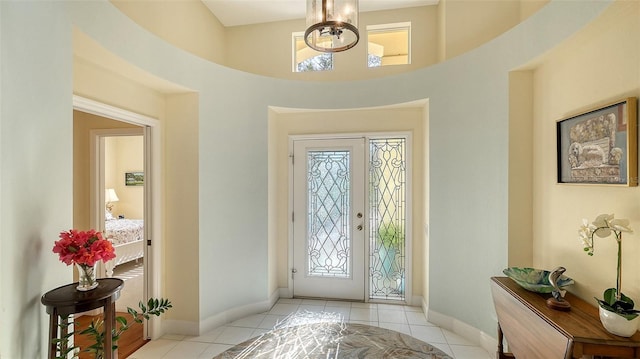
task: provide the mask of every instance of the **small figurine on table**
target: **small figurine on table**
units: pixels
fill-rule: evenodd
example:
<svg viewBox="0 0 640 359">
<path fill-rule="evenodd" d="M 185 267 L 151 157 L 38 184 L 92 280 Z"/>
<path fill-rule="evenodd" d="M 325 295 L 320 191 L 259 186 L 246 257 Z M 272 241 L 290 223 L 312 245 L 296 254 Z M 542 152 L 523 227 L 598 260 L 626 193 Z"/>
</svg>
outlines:
<svg viewBox="0 0 640 359">
<path fill-rule="evenodd" d="M 559 267 L 552 271 L 549 275 L 549 283 L 553 286 L 552 297 L 547 299 L 546 303 L 549 308 L 562 311 L 570 311 L 571 307 L 570 303 L 563 298 L 563 296 L 566 291 L 559 288 L 558 284 L 558 280 L 566 270 L 564 267 Z"/>
</svg>

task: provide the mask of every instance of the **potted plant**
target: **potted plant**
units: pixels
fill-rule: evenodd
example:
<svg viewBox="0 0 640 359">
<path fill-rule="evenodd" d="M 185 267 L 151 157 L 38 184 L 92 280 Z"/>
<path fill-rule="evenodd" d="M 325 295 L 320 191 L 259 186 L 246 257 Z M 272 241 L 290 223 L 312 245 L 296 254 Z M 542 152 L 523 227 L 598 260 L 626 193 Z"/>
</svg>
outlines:
<svg viewBox="0 0 640 359">
<path fill-rule="evenodd" d="M 90 325 L 78 334 L 89 336 L 92 340 L 92 344 L 83 350 L 83 352 L 88 352 L 91 358 L 98 359 L 102 359 L 105 357 L 104 346 L 105 337 L 104 320 L 100 318 L 91 321 Z M 172 307 L 171 302 L 167 299 L 160 299 L 150 298 L 146 304 L 141 301 L 138 303 L 141 313 L 130 307 L 127 308 L 128 313 L 131 315 L 135 323 L 143 323 L 143 320 L 149 320 L 151 315 L 160 316 Z M 67 328 L 67 335 L 54 341 L 56 348 L 56 359 L 77 359 L 80 348 L 76 345 L 70 345 L 70 339 L 77 333 L 72 331 L 68 332 L 68 328 L 71 323 L 68 322 L 59 326 Z M 112 330 L 112 350 L 117 350 L 118 346 L 118 341 L 123 333 L 130 328 L 133 323 L 128 323 L 125 317 L 119 316 L 115 318 L 117 324 Z"/>
<path fill-rule="evenodd" d="M 140 313 L 134 309 L 129 307 L 127 309 L 128 313 L 132 316 L 134 322 L 141 324 L 145 320 L 149 320 L 151 315 L 160 316 L 172 307 L 171 302 L 167 299 L 160 299 L 150 298 L 146 305 L 141 301 L 139 303 Z M 84 350 L 87 352 L 93 353 L 93 357 L 97 359 L 101 359 L 105 357 L 104 348 L 105 332 L 103 318 L 91 322 L 88 328 L 81 331 L 80 334 L 87 335 L 93 339 L 93 344 Z M 114 328 L 112 334 L 112 349 L 115 350 L 118 348 L 118 341 L 123 333 L 130 328 L 133 323 L 128 323 L 125 317 L 118 316 L 115 321 L 120 325 L 119 328 Z"/>
<path fill-rule="evenodd" d="M 594 234 L 603 239 L 613 234 L 615 235 L 617 246 L 617 274 L 616 287 L 606 289 L 603 294 L 603 299 L 596 298 L 599 305 L 600 320 L 607 331 L 613 334 L 626 337 L 632 336 L 638 329 L 639 315 L 640 311 L 634 309 L 634 301 L 622 293 L 621 288 L 622 260 L 622 232 L 632 233 L 627 219 L 615 219 L 613 214 L 600 214 L 591 224 L 587 219 L 583 219 L 583 224 L 579 230 L 579 236 L 582 241 L 584 246 L 584 250 L 589 256 L 593 256 L 594 250 Z"/>
</svg>

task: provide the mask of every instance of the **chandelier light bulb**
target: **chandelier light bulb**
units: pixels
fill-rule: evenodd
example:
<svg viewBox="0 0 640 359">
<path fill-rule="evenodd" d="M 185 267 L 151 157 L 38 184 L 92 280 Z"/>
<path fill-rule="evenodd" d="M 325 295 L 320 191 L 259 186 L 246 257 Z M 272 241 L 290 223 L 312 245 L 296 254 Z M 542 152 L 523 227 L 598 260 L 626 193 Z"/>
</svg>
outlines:
<svg viewBox="0 0 640 359">
<path fill-rule="evenodd" d="M 337 52 L 344 51 L 353 47 L 359 42 L 359 33 L 357 28 L 358 22 L 358 0 L 307 0 L 307 29 L 304 36 L 305 42 L 309 47 L 317 51 L 324 52 Z"/>
</svg>

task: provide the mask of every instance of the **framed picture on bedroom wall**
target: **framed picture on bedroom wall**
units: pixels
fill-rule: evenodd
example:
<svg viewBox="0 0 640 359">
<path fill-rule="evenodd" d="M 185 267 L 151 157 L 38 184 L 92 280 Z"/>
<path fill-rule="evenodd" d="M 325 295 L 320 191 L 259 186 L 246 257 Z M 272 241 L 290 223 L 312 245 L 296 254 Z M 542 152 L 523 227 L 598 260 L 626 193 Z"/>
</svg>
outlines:
<svg viewBox="0 0 640 359">
<path fill-rule="evenodd" d="M 144 184 L 144 172 L 126 172 L 125 175 L 125 185 L 128 186 L 143 186 Z"/>
<path fill-rule="evenodd" d="M 637 153 L 637 98 L 628 98 L 603 106 L 557 121 L 556 127 L 557 137 L 557 182 L 561 184 L 585 184 L 631 186 L 638 186 Z"/>
</svg>

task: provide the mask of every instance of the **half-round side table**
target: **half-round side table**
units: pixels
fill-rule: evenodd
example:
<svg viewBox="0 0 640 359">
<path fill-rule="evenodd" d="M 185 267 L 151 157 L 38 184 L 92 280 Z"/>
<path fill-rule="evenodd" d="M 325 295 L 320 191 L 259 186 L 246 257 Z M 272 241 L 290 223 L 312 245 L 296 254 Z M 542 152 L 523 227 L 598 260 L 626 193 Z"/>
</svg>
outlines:
<svg viewBox="0 0 640 359">
<path fill-rule="evenodd" d="M 78 283 L 74 283 L 56 288 L 44 294 L 41 299 L 41 303 L 46 306 L 46 312 L 50 315 L 49 336 L 49 359 L 55 359 L 57 355 L 57 346 L 55 340 L 58 336 L 59 317 L 62 324 L 59 338 L 64 338 L 67 334 L 67 330 L 68 318 L 71 314 L 84 312 L 102 307 L 104 308 L 104 325 L 105 333 L 111 333 L 115 325 L 115 301 L 120 297 L 120 292 L 124 285 L 123 280 L 115 278 L 98 279 L 98 285 L 95 289 L 87 291 L 78 291 L 76 287 Z M 105 359 L 114 359 L 114 354 L 112 348 L 112 335 L 105 335 L 104 342 L 104 347 Z M 61 348 L 65 349 L 64 344 Z"/>
</svg>

